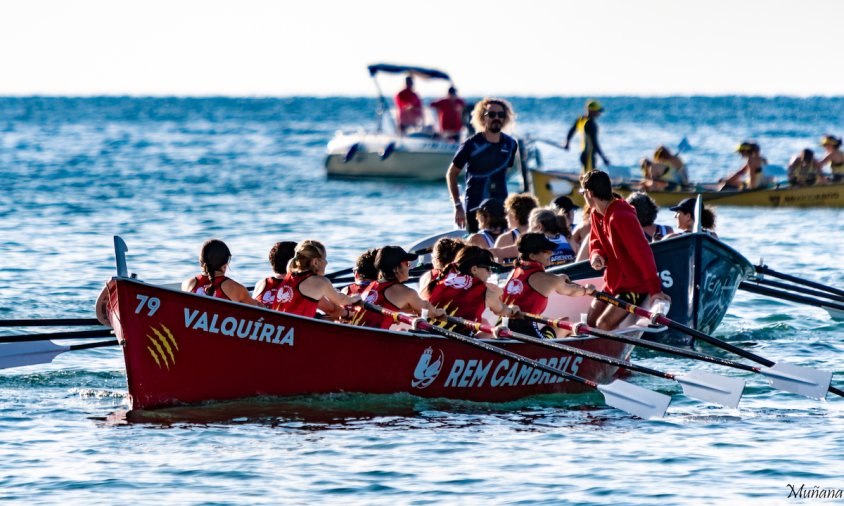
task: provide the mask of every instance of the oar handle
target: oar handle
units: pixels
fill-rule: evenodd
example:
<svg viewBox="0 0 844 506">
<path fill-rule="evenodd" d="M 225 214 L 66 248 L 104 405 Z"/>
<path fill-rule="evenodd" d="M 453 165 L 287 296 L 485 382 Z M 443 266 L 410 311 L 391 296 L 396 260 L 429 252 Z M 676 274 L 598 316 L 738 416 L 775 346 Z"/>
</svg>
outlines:
<svg viewBox="0 0 844 506">
<path fill-rule="evenodd" d="M 55 318 L 53 319 L 18 319 L 0 320 L 0 327 L 17 327 L 40 326 L 100 326 L 103 324 L 95 318 Z"/>
<path fill-rule="evenodd" d="M 112 335 L 111 329 L 105 328 L 94 330 L 61 332 L 30 334 L 25 334 L 4 336 L 0 336 L 0 343 L 7 343 L 28 342 L 52 340 L 75 339 L 80 339 L 100 337 L 107 337 Z"/>
</svg>

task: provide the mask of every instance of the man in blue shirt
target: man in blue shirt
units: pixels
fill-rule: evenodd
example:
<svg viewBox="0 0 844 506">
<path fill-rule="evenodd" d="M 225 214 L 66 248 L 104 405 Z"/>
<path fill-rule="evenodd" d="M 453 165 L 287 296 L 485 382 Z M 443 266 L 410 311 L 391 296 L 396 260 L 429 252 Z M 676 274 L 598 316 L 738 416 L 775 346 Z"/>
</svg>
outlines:
<svg viewBox="0 0 844 506">
<path fill-rule="evenodd" d="M 478 232 L 478 224 L 473 213 L 466 214 L 466 210 L 475 209 L 487 198 L 496 198 L 504 202 L 507 196 L 506 178 L 508 170 L 512 167 L 518 154 L 518 146 L 516 140 L 501 131 L 515 120 L 515 116 L 510 105 L 505 100 L 494 98 L 485 98 L 476 105 L 472 113 L 472 123 L 478 133 L 467 139 L 459 148 L 446 174 L 448 189 L 455 208 L 454 219 L 458 227 L 464 228 L 470 233 Z M 466 168 L 465 199 L 461 202 L 457 177 L 464 167 Z"/>
</svg>

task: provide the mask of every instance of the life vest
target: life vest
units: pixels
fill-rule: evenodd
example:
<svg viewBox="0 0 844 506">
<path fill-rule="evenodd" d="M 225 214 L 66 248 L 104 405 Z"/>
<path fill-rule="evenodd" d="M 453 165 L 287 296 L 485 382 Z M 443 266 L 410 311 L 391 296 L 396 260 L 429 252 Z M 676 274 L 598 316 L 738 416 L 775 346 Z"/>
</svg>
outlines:
<svg viewBox="0 0 844 506">
<path fill-rule="evenodd" d="M 390 287 L 400 282 L 396 281 L 379 281 L 371 282 L 361 295 L 361 298 L 366 302 L 380 306 L 383 308 L 398 312 L 400 309 L 388 300 L 385 295 L 385 291 Z M 369 310 L 359 312 L 357 317 L 353 319 L 352 323 L 356 325 L 377 328 L 388 329 L 395 322 L 392 318 Z"/>
<path fill-rule="evenodd" d="M 211 296 L 216 298 L 220 298 L 226 300 L 231 300 L 224 292 L 222 289 L 222 285 L 228 278 L 224 276 L 220 276 L 214 278 L 214 289 Z M 193 293 L 207 296 L 205 289 L 211 284 L 208 276 L 202 274 L 195 277 L 197 281 L 196 285 L 194 288 Z"/>
<path fill-rule="evenodd" d="M 453 272 L 438 282 L 431 291 L 429 298 L 430 303 L 444 310 L 450 315 L 479 322 L 486 307 L 486 284 L 473 276 Z"/>
<path fill-rule="evenodd" d="M 278 303 L 277 296 L 277 292 L 283 281 L 283 278 L 273 277 L 269 277 L 265 279 L 265 284 L 263 290 L 253 298 L 263 304 L 266 308 L 271 309 Z"/>
<path fill-rule="evenodd" d="M 272 309 L 291 314 L 295 314 L 313 318 L 316 316 L 319 300 L 310 298 L 301 292 L 300 287 L 302 282 L 314 275 L 314 272 L 305 272 L 301 273 L 289 273 L 285 276 L 277 290 L 276 297 L 276 304 Z"/>
<path fill-rule="evenodd" d="M 518 260 L 515 268 L 512 272 L 505 285 L 503 292 L 503 302 L 508 305 L 515 305 L 519 307 L 521 311 L 537 314 L 542 314 L 546 308 L 548 303 L 548 298 L 531 287 L 528 280 L 534 273 L 546 271 L 540 263 L 531 261 Z"/>
<path fill-rule="evenodd" d="M 372 282 L 368 280 L 366 281 L 357 281 L 353 283 L 348 285 L 339 291 L 345 294 L 351 296 L 363 293 L 366 289 Z"/>
</svg>

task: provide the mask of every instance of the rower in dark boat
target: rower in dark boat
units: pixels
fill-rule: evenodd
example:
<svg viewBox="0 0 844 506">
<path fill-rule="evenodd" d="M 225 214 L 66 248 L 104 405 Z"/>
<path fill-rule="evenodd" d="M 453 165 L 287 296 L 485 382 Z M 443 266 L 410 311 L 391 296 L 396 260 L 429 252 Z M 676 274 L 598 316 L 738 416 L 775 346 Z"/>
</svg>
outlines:
<svg viewBox="0 0 844 506">
<path fill-rule="evenodd" d="M 550 258 L 550 266 L 564 265 L 573 262 L 576 255 L 575 251 L 568 241 L 571 236 L 570 226 L 565 217 L 560 215 L 549 209 L 543 209 L 539 208 L 532 211 L 529 219 L 530 231 L 533 232 L 543 233 L 547 239 L 556 245 Z"/>
<path fill-rule="evenodd" d="M 494 247 L 496 239 L 507 229 L 508 223 L 505 213 L 503 204 L 501 200 L 494 198 L 487 198 L 477 207 L 469 211 L 474 213 L 478 223 L 479 231 L 469 236 L 465 241 L 470 245 L 478 246 L 485 249 L 489 249 Z"/>
<path fill-rule="evenodd" d="M 269 262 L 273 269 L 274 275 L 266 278 L 258 282 L 253 291 L 253 297 L 267 308 L 272 309 L 278 302 L 277 298 L 278 290 L 286 274 L 289 261 L 294 257 L 295 253 L 296 243 L 292 241 L 283 241 L 275 244 L 271 249 L 269 253 Z"/>
<path fill-rule="evenodd" d="M 650 196 L 643 192 L 633 192 L 627 197 L 626 201 L 633 206 L 636 212 L 638 220 L 649 242 L 653 242 L 661 240 L 675 231 L 669 226 L 656 224 L 654 223 L 659 211 L 659 207 Z"/>
<path fill-rule="evenodd" d="M 224 276 L 231 258 L 229 247 L 222 240 L 212 239 L 205 242 L 200 250 L 199 261 L 203 273 L 182 282 L 181 290 L 194 293 L 258 306 L 262 304 L 251 298 L 245 287 L 236 281 Z"/>
</svg>

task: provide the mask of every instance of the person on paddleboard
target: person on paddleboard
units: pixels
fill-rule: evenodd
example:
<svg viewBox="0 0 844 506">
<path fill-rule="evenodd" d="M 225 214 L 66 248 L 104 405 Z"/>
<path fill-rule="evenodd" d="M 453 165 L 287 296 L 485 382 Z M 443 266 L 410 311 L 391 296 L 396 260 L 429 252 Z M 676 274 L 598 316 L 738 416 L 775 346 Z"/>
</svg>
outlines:
<svg viewBox="0 0 844 506">
<path fill-rule="evenodd" d="M 261 306 L 262 304 L 251 297 L 247 289 L 242 284 L 225 276 L 231 257 L 231 253 L 228 247 L 222 240 L 212 239 L 205 242 L 200 250 L 199 261 L 203 273 L 182 282 L 181 290 L 198 294 L 252 305 Z"/>
<path fill-rule="evenodd" d="M 635 209 L 625 201 L 614 196 L 609 175 L 601 170 L 592 170 L 581 177 L 581 193 L 591 209 L 591 225 L 589 245 L 589 258 L 592 268 L 599 271 L 604 270 L 604 290 L 612 295 L 635 305 L 640 305 L 649 295 L 652 302 L 663 300 L 670 302 L 670 297 L 663 293 L 652 250 L 641 229 Z M 614 330 L 628 314 L 625 310 L 594 299 L 587 317 L 587 325 L 604 330 Z"/>
<path fill-rule="evenodd" d="M 283 241 L 275 244 L 271 249 L 269 253 L 269 262 L 273 269 L 274 275 L 266 278 L 258 282 L 253 291 L 253 298 L 263 304 L 266 308 L 271 309 L 278 303 L 277 296 L 279 288 L 287 272 L 287 267 L 289 262 L 295 255 L 296 242 L 290 241 Z"/>
<path fill-rule="evenodd" d="M 515 122 L 515 115 L 509 103 L 503 99 L 493 98 L 484 98 L 474 107 L 472 121 L 478 133 L 468 138 L 460 147 L 454 157 L 446 173 L 447 185 L 454 209 L 454 222 L 460 228 L 464 228 L 470 233 L 478 232 L 478 225 L 474 212 L 466 212 L 478 207 L 486 198 L 496 198 L 503 201 L 507 198 L 506 176 L 509 169 L 513 166 L 518 155 L 518 144 L 514 139 L 502 131 Z M 466 168 L 465 199 L 461 202 L 457 178 L 459 173 Z"/>
<path fill-rule="evenodd" d="M 343 294 L 336 290 L 329 279 L 325 277 L 325 270 L 328 263 L 326 249 L 320 242 L 313 240 L 304 240 L 297 245 L 293 259 L 289 262 L 289 267 L 276 296 L 277 301 L 273 309 L 287 313 L 300 315 L 312 318 L 316 316 L 317 309 L 321 310 L 331 318 L 338 318 L 348 316 L 349 312 L 344 306 L 360 303 L 360 296 L 356 295 L 351 296 Z"/>
<path fill-rule="evenodd" d="M 590 285 L 584 286 L 571 282 L 565 274 L 558 275 L 545 272 L 546 267 L 550 266 L 550 261 L 557 244 L 541 233 L 530 232 L 521 236 L 517 242 L 519 254 L 515 267 L 504 286 L 502 299 L 505 304 L 516 306 L 523 312 L 540 315 L 546 310 L 549 296 L 553 293 L 570 296 L 585 296 L 594 293 L 594 287 Z M 556 332 L 550 327 L 541 327 L 536 323 L 523 319 L 514 319 L 509 321 L 509 328 L 514 331 L 546 338 L 556 338 Z"/>
<path fill-rule="evenodd" d="M 589 100 L 586 104 L 586 114 L 577 118 L 568 132 L 566 138 L 564 149 L 569 150 L 571 140 L 577 132 L 581 137 L 581 143 L 582 151 L 580 157 L 583 174 L 597 168 L 595 159 L 596 155 L 600 156 L 606 166 L 610 165 L 609 161 L 602 151 L 598 141 L 598 125 L 597 121 L 605 109 L 597 100 Z"/>
<path fill-rule="evenodd" d="M 446 314 L 443 310 L 435 307 L 427 301 L 422 299 L 416 291 L 402 284 L 409 279 L 410 263 L 418 258 L 417 254 L 407 252 L 399 246 L 390 246 L 380 248 L 374 262 L 380 273 L 377 280 L 369 285 L 361 295 L 364 301 L 393 311 L 410 312 L 420 315 L 423 310 L 428 310 L 431 316 L 437 317 Z M 354 324 L 370 327 L 389 329 L 393 322 L 392 318 L 375 312 L 363 310 L 359 312 L 353 319 Z"/>
</svg>

